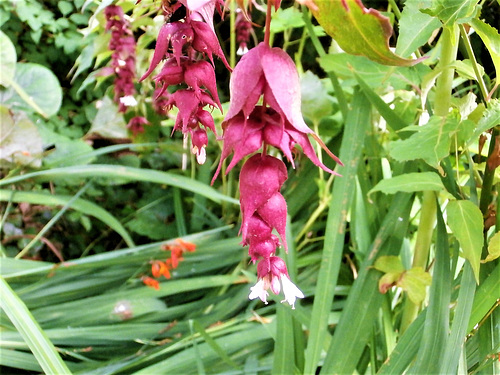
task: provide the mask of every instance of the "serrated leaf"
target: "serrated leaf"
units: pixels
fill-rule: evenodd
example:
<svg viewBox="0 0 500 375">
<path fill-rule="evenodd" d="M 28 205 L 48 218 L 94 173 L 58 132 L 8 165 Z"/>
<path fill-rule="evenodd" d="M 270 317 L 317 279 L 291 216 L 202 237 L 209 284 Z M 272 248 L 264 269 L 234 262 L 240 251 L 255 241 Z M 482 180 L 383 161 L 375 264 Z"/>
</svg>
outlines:
<svg viewBox="0 0 500 375">
<path fill-rule="evenodd" d="M 406 0 L 399 22 L 399 34 L 396 46 L 396 53 L 404 57 L 411 55 L 417 48 L 425 44 L 429 39 L 436 29 L 438 29 L 441 25 L 438 19 L 422 12 L 420 10 L 426 7 L 430 6 L 430 0 Z"/>
<path fill-rule="evenodd" d="M 482 40 L 489 52 L 496 70 L 496 77 L 500 77 L 500 35 L 497 29 L 482 21 L 478 19 L 474 19 L 470 21 L 471 25 Z"/>
<path fill-rule="evenodd" d="M 464 200 L 458 201 L 451 201 L 446 208 L 448 224 L 453 233 L 458 240 L 463 251 L 462 256 L 470 262 L 477 282 L 479 282 L 479 272 L 480 260 L 483 244 L 483 218 L 480 210 L 474 203 Z"/>
<path fill-rule="evenodd" d="M 476 6 L 479 0 L 432 0 L 432 4 L 430 8 L 423 10 L 426 13 L 439 18 L 444 25 L 449 26 L 458 23 L 462 23 L 470 21 L 474 16 L 477 11 Z"/>
<path fill-rule="evenodd" d="M 482 261 L 483 263 L 487 262 L 492 261 L 500 257 L 500 232 L 496 232 L 491 238 L 488 244 L 488 254 L 486 258 Z"/>
<path fill-rule="evenodd" d="M 17 57 L 14 45 L 8 37 L 0 29 L 0 85 L 9 86 L 10 82 L 14 79 Z"/>
<path fill-rule="evenodd" d="M 432 280 L 432 276 L 421 267 L 414 267 L 404 273 L 397 283 L 397 285 L 407 292 L 410 299 L 414 304 L 419 304 L 425 299 L 426 293 L 426 287 L 430 285 Z"/>
<path fill-rule="evenodd" d="M 369 191 L 368 196 L 375 192 L 379 191 L 388 194 L 394 194 L 398 192 L 413 192 L 430 190 L 431 191 L 440 191 L 444 189 L 444 186 L 439 176 L 433 172 L 423 172 L 419 173 L 415 172 L 416 173 L 408 173 L 382 180 L 373 188 Z"/>
<path fill-rule="evenodd" d="M 412 66 L 421 60 L 410 60 L 396 55 L 389 49 L 389 39 L 392 35 L 392 27 L 389 19 L 374 9 L 366 9 L 360 0 L 346 0 L 342 1 L 317 1 L 317 9 L 313 11 L 314 16 L 329 35 L 333 37 L 342 49 L 346 52 L 355 55 L 361 55 L 366 57 L 381 64 L 395 66 Z"/>
<path fill-rule="evenodd" d="M 431 166 L 439 170 L 441 169 L 439 164 L 442 159 L 448 155 L 450 148 L 452 136 L 457 133 L 460 123 L 458 116 L 452 113 L 448 117 L 444 118 L 436 116 L 431 117 L 428 123 L 422 126 L 411 126 L 404 129 L 409 130 L 416 130 L 416 132 L 407 139 L 395 141 L 390 144 L 390 155 L 395 159 L 399 161 L 404 161 L 422 159 Z"/>
</svg>

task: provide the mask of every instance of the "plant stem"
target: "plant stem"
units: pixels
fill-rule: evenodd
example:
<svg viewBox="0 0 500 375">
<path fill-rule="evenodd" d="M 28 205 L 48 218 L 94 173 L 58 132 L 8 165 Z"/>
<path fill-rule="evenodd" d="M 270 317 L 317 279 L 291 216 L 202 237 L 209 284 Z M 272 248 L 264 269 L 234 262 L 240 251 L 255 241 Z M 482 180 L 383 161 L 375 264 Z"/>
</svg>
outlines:
<svg viewBox="0 0 500 375">
<path fill-rule="evenodd" d="M 436 219 L 436 197 L 434 191 L 423 191 L 422 207 L 414 251 L 414 255 L 412 267 L 421 267 L 425 269 L 427 264 L 432 236 Z M 400 330 L 402 334 L 416 318 L 420 306 L 418 304 L 414 304 L 408 297 L 405 301 Z"/>
<path fill-rule="evenodd" d="M 460 23 L 459 28 L 461 37 L 466 49 L 469 58 L 472 64 L 480 90 L 483 100 L 486 103 L 488 100 L 488 92 L 484 81 L 479 69 L 468 35 L 463 25 Z"/>
<path fill-rule="evenodd" d="M 443 69 L 436 82 L 436 97 L 435 101 L 434 114 L 438 116 L 447 117 L 451 102 L 451 97 L 454 69 L 451 64 L 456 57 L 458 45 L 458 29 L 455 25 L 450 27 L 444 27 L 441 38 L 441 52 L 440 61 L 436 69 Z M 414 251 L 413 267 L 420 267 L 425 268 L 429 254 L 430 245 L 432 240 L 432 235 L 436 218 L 436 200 L 435 193 L 431 191 L 424 191 L 423 194 L 422 206 Z M 417 316 L 420 307 L 419 304 L 415 304 L 408 298 L 406 298 L 400 328 L 401 332 L 405 331 Z"/>
<path fill-rule="evenodd" d="M 268 0 L 267 5 L 266 19 L 265 28 L 264 43 L 268 45 L 269 47 L 270 43 L 270 28 L 271 18 L 272 6 L 272 2 Z"/>
<path fill-rule="evenodd" d="M 230 14 L 230 31 L 231 29 L 230 36 L 230 58 L 229 63 L 230 65 L 233 70 L 236 64 L 236 34 L 235 25 L 236 13 L 235 0 L 230 0 L 230 4 L 229 8 Z"/>
</svg>

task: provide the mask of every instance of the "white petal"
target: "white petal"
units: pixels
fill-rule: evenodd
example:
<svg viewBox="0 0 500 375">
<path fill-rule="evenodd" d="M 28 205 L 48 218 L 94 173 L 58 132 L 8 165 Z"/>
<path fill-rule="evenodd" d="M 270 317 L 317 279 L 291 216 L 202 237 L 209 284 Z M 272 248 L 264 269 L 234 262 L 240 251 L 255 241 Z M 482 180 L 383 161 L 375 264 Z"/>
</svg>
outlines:
<svg viewBox="0 0 500 375">
<path fill-rule="evenodd" d="M 291 309 L 295 309 L 294 305 L 297 298 L 304 298 L 304 294 L 302 292 L 287 276 L 283 274 L 281 277 L 282 287 L 283 285 L 283 290 L 285 298 L 282 302 L 286 302 L 293 307 Z"/>
<path fill-rule="evenodd" d="M 137 101 L 136 100 L 132 95 L 128 95 L 120 98 L 120 103 L 128 107 L 137 105 Z"/>
<path fill-rule="evenodd" d="M 265 289 L 265 284 L 264 280 L 260 279 L 254 286 L 250 288 L 251 292 L 249 295 L 249 299 L 254 300 L 252 299 L 260 298 L 265 304 L 269 303 L 267 301 L 268 292 Z"/>
</svg>

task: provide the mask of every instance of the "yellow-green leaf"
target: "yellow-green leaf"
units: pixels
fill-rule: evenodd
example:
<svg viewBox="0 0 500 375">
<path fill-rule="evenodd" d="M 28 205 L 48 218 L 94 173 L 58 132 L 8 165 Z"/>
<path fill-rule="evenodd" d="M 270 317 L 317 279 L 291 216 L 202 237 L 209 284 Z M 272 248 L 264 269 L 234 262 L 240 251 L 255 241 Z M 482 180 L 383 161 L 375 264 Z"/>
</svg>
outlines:
<svg viewBox="0 0 500 375">
<path fill-rule="evenodd" d="M 500 257 L 500 232 L 496 232 L 491 238 L 488 244 L 488 254 L 482 263 L 492 261 Z"/>
<path fill-rule="evenodd" d="M 408 297 L 413 303 L 418 305 L 424 300 L 426 293 L 426 287 L 430 285 L 432 280 L 432 276 L 421 267 L 414 267 L 403 274 L 399 280 L 397 284 L 401 288 L 408 293 Z"/>
<path fill-rule="evenodd" d="M 479 272 L 480 260 L 483 244 L 483 218 L 480 210 L 474 203 L 464 200 L 458 201 L 451 201 L 446 208 L 448 224 L 453 233 L 458 240 L 463 251 L 462 256 L 470 262 L 477 282 L 479 281 Z"/>
</svg>

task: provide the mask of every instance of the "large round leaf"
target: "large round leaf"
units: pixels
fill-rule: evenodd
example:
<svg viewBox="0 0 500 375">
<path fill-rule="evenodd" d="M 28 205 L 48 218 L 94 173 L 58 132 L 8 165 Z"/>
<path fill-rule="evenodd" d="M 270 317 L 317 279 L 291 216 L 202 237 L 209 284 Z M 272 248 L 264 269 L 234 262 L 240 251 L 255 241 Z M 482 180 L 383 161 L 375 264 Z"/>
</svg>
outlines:
<svg viewBox="0 0 500 375">
<path fill-rule="evenodd" d="M 26 111 L 32 111 L 33 109 L 45 116 L 51 116 L 55 114 L 59 111 L 62 101 L 62 89 L 56 76 L 48 69 L 38 64 L 30 63 L 17 63 L 15 67 L 15 75 L 12 83 L 6 90 L 0 93 L 0 101 L 5 105 Z"/>
<path fill-rule="evenodd" d="M 15 73 L 16 62 L 17 58 L 15 48 L 13 44 L 7 36 L 0 30 L 0 85 L 6 86 L 6 87 L 10 85 L 10 83 L 14 77 Z"/>
</svg>

